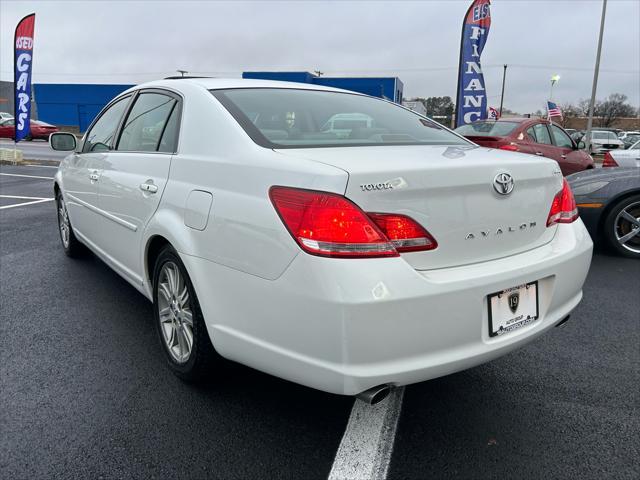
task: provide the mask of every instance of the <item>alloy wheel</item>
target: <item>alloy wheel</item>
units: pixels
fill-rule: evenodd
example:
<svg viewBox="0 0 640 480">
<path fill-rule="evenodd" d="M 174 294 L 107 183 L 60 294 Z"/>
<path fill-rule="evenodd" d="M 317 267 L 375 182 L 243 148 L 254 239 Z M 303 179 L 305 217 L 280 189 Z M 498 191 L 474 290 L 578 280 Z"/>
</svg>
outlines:
<svg viewBox="0 0 640 480">
<path fill-rule="evenodd" d="M 66 205 L 62 197 L 59 197 L 58 202 L 58 219 L 59 227 L 61 238 L 64 248 L 69 248 L 70 240 L 70 226 L 68 213 Z"/>
<path fill-rule="evenodd" d="M 158 315 L 163 339 L 166 347 L 174 361 L 181 364 L 188 361 L 193 348 L 193 315 L 190 295 L 185 281 L 176 263 L 168 260 L 162 267 L 158 280 L 158 290 L 157 301 Z"/>
<path fill-rule="evenodd" d="M 640 253 L 640 202 L 635 202 L 628 205 L 620 211 L 616 217 L 614 224 L 614 234 L 617 241 L 623 248 L 634 253 Z"/>
</svg>

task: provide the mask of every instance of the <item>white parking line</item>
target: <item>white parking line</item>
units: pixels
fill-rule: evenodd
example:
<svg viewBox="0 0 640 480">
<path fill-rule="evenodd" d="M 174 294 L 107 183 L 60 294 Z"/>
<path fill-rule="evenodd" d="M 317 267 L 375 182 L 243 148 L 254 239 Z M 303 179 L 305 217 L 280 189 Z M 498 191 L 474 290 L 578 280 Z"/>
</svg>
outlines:
<svg viewBox="0 0 640 480">
<path fill-rule="evenodd" d="M 21 196 L 7 195 L 0 195 L 0 198 L 21 199 L 29 200 L 31 201 L 21 203 L 3 206 L 0 206 L 0 210 L 8 209 L 13 208 L 35 204 L 46 202 L 54 200 L 54 198 L 32 197 Z"/>
<path fill-rule="evenodd" d="M 50 200 L 53 198 L 45 197 L 40 197 L 22 196 L 6 195 L 0 194 L 0 198 L 20 199 L 39 200 Z"/>
<path fill-rule="evenodd" d="M 371 406 L 360 400 L 355 401 L 345 432 L 339 447 L 328 480 L 384 480 L 387 476 L 403 399 L 404 387 L 393 390 L 387 398 L 378 404 Z"/>
<path fill-rule="evenodd" d="M 20 174 L 6 173 L 0 173 L 0 175 L 5 176 L 21 177 L 30 178 L 52 180 L 55 178 L 51 177 L 39 176 Z"/>
</svg>

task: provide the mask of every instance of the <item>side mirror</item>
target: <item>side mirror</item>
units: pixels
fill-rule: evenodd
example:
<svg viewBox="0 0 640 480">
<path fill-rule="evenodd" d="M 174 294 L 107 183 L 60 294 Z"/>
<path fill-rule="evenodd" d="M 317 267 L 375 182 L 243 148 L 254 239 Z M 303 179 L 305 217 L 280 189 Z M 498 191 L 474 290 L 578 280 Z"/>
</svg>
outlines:
<svg viewBox="0 0 640 480">
<path fill-rule="evenodd" d="M 52 149 L 58 151 L 73 151 L 76 149 L 77 143 L 75 135 L 65 132 L 57 132 L 51 134 L 49 138 L 49 143 Z"/>
<path fill-rule="evenodd" d="M 577 145 L 577 148 L 580 149 L 585 149 L 586 147 L 586 145 L 584 141 L 580 140 Z"/>
</svg>

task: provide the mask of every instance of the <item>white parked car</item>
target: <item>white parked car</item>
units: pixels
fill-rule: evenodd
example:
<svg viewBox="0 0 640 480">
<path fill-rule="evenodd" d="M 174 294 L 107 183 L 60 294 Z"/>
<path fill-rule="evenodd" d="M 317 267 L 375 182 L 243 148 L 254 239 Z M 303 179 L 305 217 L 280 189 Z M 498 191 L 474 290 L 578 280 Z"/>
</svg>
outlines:
<svg viewBox="0 0 640 480">
<path fill-rule="evenodd" d="M 13 119 L 14 117 L 13 115 L 7 112 L 0 112 L 0 122 L 7 120 Z"/>
<path fill-rule="evenodd" d="M 625 150 L 618 150 L 605 153 L 602 166 L 605 167 L 640 167 L 640 141 L 638 141 Z"/>
<path fill-rule="evenodd" d="M 372 403 L 384 397 L 392 386 L 414 383 L 465 369 L 504 355 L 565 321 L 580 301 L 592 253 L 592 242 L 578 214 L 570 189 L 554 160 L 479 147 L 445 128 L 390 102 L 355 93 L 309 85 L 251 80 L 169 79 L 136 86 L 114 99 L 96 119 L 77 148 L 72 134 L 53 134 L 52 148 L 73 151 L 61 164 L 54 181 L 62 246 L 69 256 L 76 255 L 83 243 L 153 302 L 158 334 L 170 368 L 180 377 L 191 380 L 216 369 L 216 354 L 283 378 L 329 392 L 359 396 Z M 320 130 L 329 119 L 356 113 L 371 118 L 371 126 L 360 125 L 347 137 Z"/>
<path fill-rule="evenodd" d="M 594 154 L 603 154 L 609 151 L 619 149 L 624 149 L 624 142 L 618 138 L 614 132 L 610 131 L 601 131 L 595 130 L 591 132 L 591 142 L 589 146 L 589 153 Z"/>
<path fill-rule="evenodd" d="M 618 134 L 618 138 L 621 140 L 623 140 L 630 136 L 636 135 L 640 135 L 640 132 L 638 131 L 623 131 L 625 132 L 621 132 Z"/>
</svg>

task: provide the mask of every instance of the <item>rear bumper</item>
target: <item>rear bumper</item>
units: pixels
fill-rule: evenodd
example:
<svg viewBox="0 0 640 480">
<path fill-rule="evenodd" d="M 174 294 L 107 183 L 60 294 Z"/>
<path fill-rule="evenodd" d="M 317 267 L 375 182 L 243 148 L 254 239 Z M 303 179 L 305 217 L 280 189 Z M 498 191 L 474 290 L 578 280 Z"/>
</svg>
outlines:
<svg viewBox="0 0 640 480">
<path fill-rule="evenodd" d="M 220 355 L 283 378 L 318 389 L 341 394 L 355 394 L 382 383 L 401 385 L 418 382 L 459 371 L 496 358 L 532 340 L 562 320 L 580 301 L 591 258 L 592 243 L 583 223 L 579 220 L 571 224 L 558 226 L 554 239 L 544 246 L 510 257 L 467 266 L 418 272 L 401 258 L 393 258 L 349 261 L 316 257 L 300 253 L 280 278 L 270 281 L 229 269 L 196 257 L 182 256 L 194 282 L 213 343 Z M 539 283 L 539 319 L 511 333 L 497 337 L 489 337 L 487 294 L 535 280 Z"/>
</svg>

